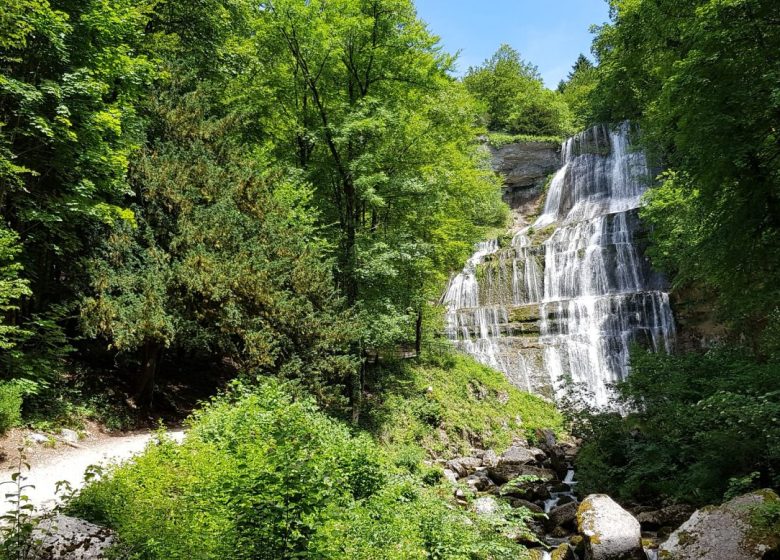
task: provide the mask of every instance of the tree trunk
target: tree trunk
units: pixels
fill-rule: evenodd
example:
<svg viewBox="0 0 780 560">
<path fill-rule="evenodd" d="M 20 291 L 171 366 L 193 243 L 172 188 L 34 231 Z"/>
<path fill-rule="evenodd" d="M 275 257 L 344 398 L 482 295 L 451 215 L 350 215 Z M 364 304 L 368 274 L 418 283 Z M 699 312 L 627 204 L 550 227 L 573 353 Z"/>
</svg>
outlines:
<svg viewBox="0 0 780 560">
<path fill-rule="evenodd" d="M 418 310 L 417 315 L 415 327 L 415 347 L 416 357 L 419 358 L 421 354 L 422 333 L 423 315 L 423 310 L 421 306 Z"/>
<path fill-rule="evenodd" d="M 142 362 L 139 381 L 135 398 L 136 403 L 141 407 L 145 409 L 151 409 L 153 402 L 153 398 L 157 366 L 161 348 L 158 342 L 147 341 L 142 348 Z"/>
</svg>

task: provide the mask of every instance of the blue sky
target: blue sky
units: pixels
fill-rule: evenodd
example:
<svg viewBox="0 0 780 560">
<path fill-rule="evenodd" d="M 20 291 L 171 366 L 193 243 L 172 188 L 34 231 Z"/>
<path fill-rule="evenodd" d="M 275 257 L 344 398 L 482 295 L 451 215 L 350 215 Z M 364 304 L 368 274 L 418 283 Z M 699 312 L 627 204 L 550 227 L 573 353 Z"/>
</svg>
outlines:
<svg viewBox="0 0 780 560">
<path fill-rule="evenodd" d="M 461 51 L 458 64 L 459 73 L 463 73 L 470 66 L 476 65 L 492 55 L 501 43 L 508 43 L 520 52 L 524 59 L 537 65 L 548 87 L 555 88 L 560 80 L 564 78 L 580 52 L 590 56 L 591 33 L 589 29 L 592 24 L 600 24 L 608 21 L 608 6 L 606 0 L 415 0 L 419 16 L 428 23 L 432 32 L 440 37 L 447 52 Z"/>
</svg>

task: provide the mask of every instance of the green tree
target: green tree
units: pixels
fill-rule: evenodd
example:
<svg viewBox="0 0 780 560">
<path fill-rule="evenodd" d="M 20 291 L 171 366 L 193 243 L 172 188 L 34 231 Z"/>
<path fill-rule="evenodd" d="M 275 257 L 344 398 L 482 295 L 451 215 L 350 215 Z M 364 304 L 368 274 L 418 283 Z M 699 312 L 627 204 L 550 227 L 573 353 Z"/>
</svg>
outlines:
<svg viewBox="0 0 780 560">
<path fill-rule="evenodd" d="M 592 96 L 598 82 L 598 70 L 585 55 L 580 54 L 566 78 L 558 85 L 558 91 L 569 108 L 572 114 L 572 127 L 577 130 L 583 130 L 595 122 L 592 113 Z"/>
<path fill-rule="evenodd" d="M 502 223 L 506 213 L 498 197 L 499 187 L 477 147 L 476 109 L 462 87 L 446 74 L 452 62 L 418 18 L 410 0 L 339 0 L 335 2 L 280 0 L 265 3 L 257 21 L 257 72 L 240 85 L 248 106 L 254 106 L 261 130 L 271 138 L 280 159 L 301 170 L 317 191 L 315 197 L 324 231 L 337 248 L 336 280 L 350 307 L 356 311 L 363 335 L 356 354 L 379 350 L 420 339 L 419 328 L 423 308 L 431 295 L 431 283 L 456 268 L 479 235 L 478 225 Z M 362 381 L 357 375 L 352 384 L 353 402 L 358 402 Z M 268 96 L 278 104 L 269 108 Z"/>
<path fill-rule="evenodd" d="M 44 378 L 44 372 L 55 374 L 61 366 L 60 358 L 67 347 L 61 319 L 83 279 L 84 257 L 102 234 L 104 225 L 132 219 L 121 204 L 128 189 L 125 176 L 129 156 L 137 145 L 138 121 L 134 106 L 154 69 L 148 58 L 136 52 L 146 23 L 141 4 L 132 0 L 104 1 L 46 1 L 12 0 L 4 2 L 0 19 L 0 179 L 3 183 L 0 206 L 4 224 L 18 234 L 21 250 L 17 258 L 23 269 L 18 272 L 28 282 L 31 292 L 18 305 L 13 321 L 26 333 L 11 351 L 3 353 L 1 363 L 6 375 Z"/>
<path fill-rule="evenodd" d="M 509 45 L 503 44 L 492 57 L 484 62 L 481 66 L 469 68 L 463 80 L 470 93 L 484 104 L 486 124 L 490 130 L 519 134 L 546 136 L 562 135 L 568 133 L 571 127 L 569 110 L 559 93 L 546 89 L 537 68 L 523 60 L 518 52 Z"/>
</svg>

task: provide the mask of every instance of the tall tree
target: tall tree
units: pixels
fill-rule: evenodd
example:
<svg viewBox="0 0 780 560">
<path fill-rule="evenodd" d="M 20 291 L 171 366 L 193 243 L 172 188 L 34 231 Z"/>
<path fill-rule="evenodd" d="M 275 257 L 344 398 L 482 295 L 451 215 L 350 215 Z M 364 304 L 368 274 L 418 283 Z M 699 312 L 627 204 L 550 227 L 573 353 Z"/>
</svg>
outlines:
<svg viewBox="0 0 780 560">
<path fill-rule="evenodd" d="M 447 75 L 453 59 L 441 52 L 436 39 L 417 18 L 410 0 L 346 0 L 328 1 L 278 0 L 265 3 L 258 19 L 257 48 L 260 79 L 252 79 L 243 90 L 249 101 L 267 108 L 267 93 L 280 104 L 263 121 L 280 157 L 301 170 L 315 188 L 323 226 L 338 248 L 336 276 L 340 289 L 359 318 L 363 334 L 358 352 L 390 347 L 415 338 L 415 325 L 429 296 L 430 281 L 456 267 L 478 235 L 474 224 L 501 223 L 505 216 L 497 184 L 476 146 L 476 111 L 462 87 Z M 353 384 L 353 401 L 357 399 L 362 381 L 356 378 Z"/>
</svg>

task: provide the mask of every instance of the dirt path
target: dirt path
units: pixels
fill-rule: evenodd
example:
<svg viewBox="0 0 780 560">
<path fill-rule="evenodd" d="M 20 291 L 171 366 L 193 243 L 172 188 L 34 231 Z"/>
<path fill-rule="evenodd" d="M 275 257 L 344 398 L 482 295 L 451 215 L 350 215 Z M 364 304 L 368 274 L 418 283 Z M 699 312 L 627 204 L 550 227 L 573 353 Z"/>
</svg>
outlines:
<svg viewBox="0 0 780 560">
<path fill-rule="evenodd" d="M 90 465 L 124 461 L 141 452 L 155 435 L 149 432 L 131 435 L 102 438 L 93 442 L 87 441 L 79 444 L 79 448 L 67 447 L 57 454 L 32 462 L 30 471 L 24 473 L 27 479 L 24 483 L 34 485 L 24 493 L 29 496 L 32 504 L 38 509 L 51 507 L 57 502 L 56 487 L 58 481 L 68 481 L 74 489 L 83 487 L 83 474 Z M 11 481 L 12 473 L 17 469 L 5 464 L 0 475 L 0 499 L 0 515 L 5 514 L 12 506 L 5 500 L 5 494 L 13 491 L 16 485 L 6 483 Z M 180 442 L 185 435 L 182 431 L 167 432 L 171 438 Z"/>
</svg>

